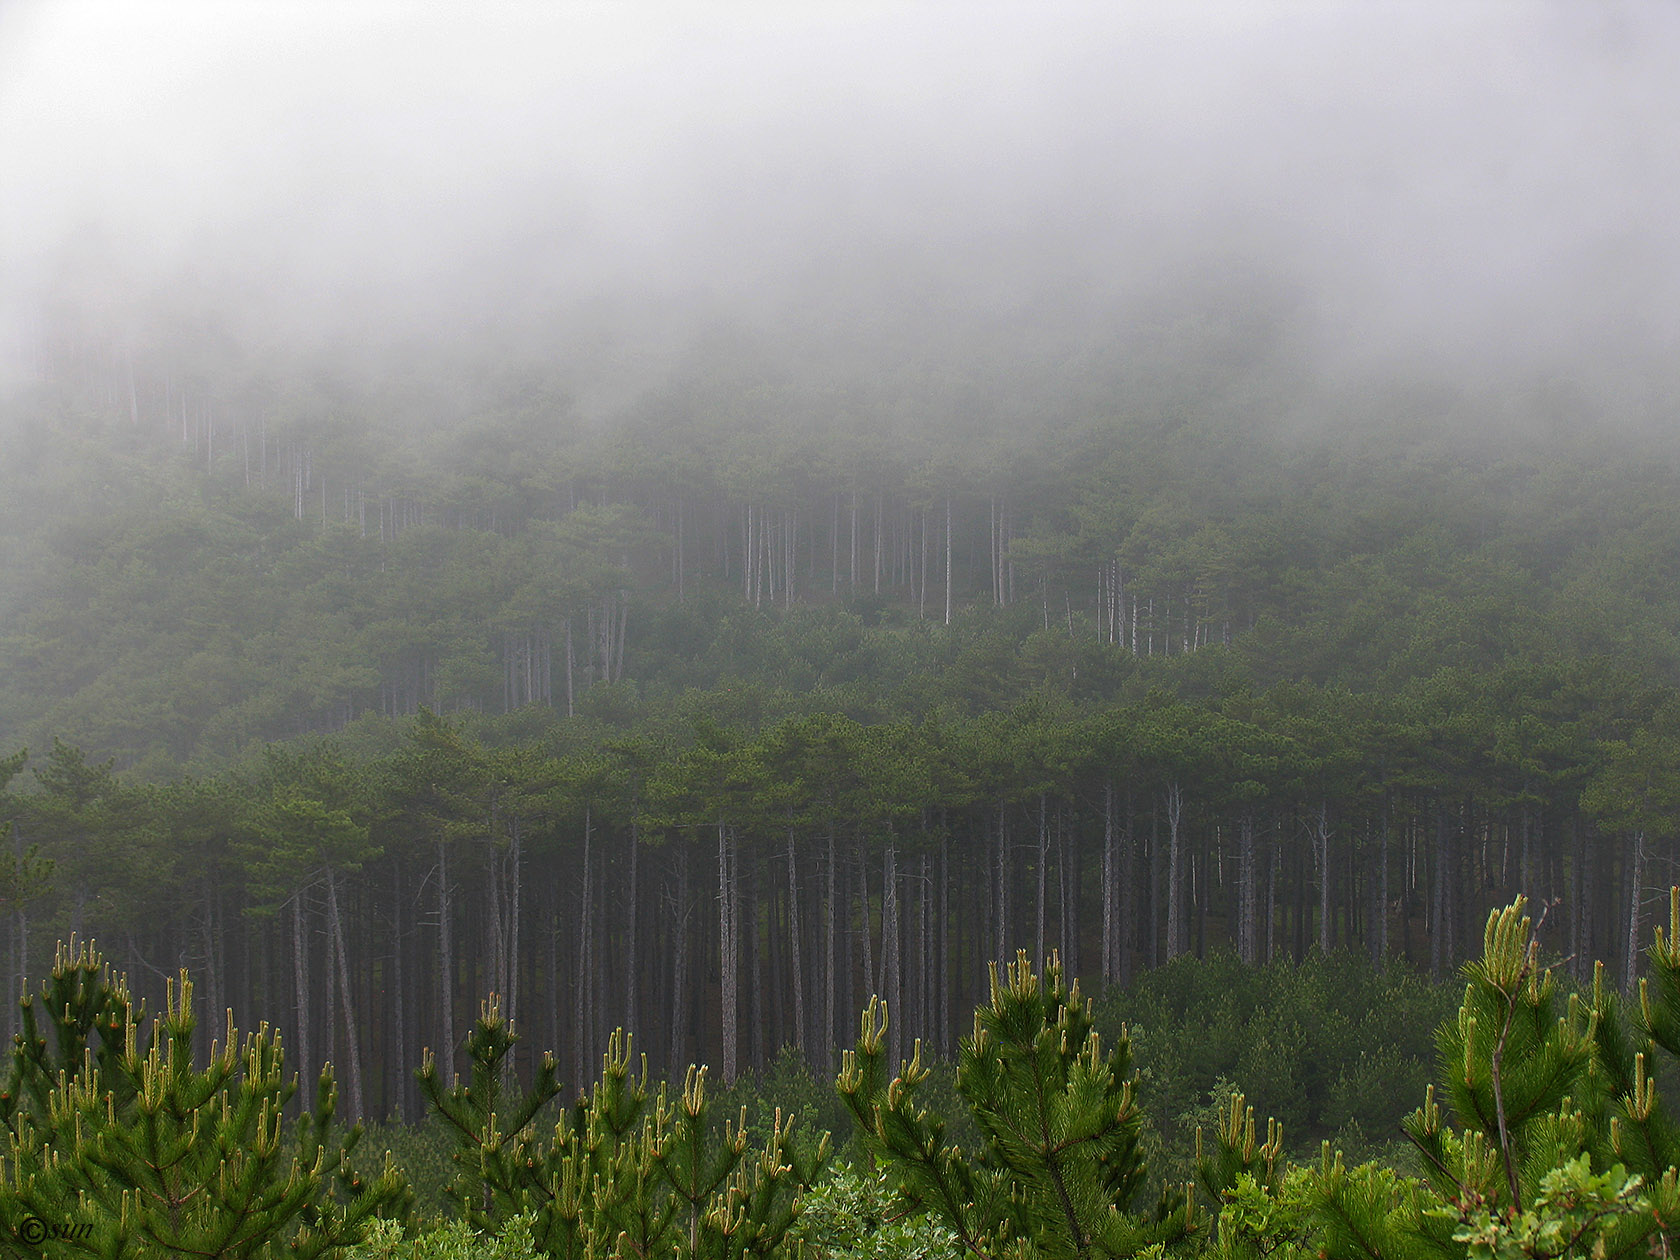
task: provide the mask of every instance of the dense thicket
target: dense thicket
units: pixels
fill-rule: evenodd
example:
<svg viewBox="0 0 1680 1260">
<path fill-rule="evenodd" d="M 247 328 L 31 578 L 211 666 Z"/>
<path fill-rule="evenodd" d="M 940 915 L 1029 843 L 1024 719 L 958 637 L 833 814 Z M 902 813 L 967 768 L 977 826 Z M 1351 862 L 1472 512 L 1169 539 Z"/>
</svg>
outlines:
<svg viewBox="0 0 1680 1260">
<path fill-rule="evenodd" d="M 1675 466 L 1662 444 L 1578 431 L 1545 391 L 1521 404 L 1545 423 L 1477 441 L 1443 436 L 1476 400 L 1400 391 L 1359 441 L 1282 436 L 1294 395 L 1256 330 L 1185 320 L 1170 356 L 1067 362 L 1068 385 L 1035 417 L 1020 393 L 890 375 L 868 388 L 768 368 L 728 341 L 711 345 L 606 429 L 582 429 L 543 373 L 410 363 L 380 387 L 323 372 L 267 381 L 217 360 L 123 353 L 72 338 L 43 348 L 39 383 L 0 428 L 8 589 L 0 613 L 0 725 L 21 752 L 6 763 L 5 959 L 16 978 L 58 933 L 96 933 L 142 988 L 191 964 L 205 1003 L 277 1012 L 304 1071 L 332 1057 L 352 1116 L 417 1108 L 409 1075 L 423 1045 L 453 1045 L 486 990 L 582 1081 L 615 1024 L 635 1031 L 661 1071 L 700 1058 L 730 1076 L 791 1044 L 822 1063 L 875 990 L 899 1012 L 893 1034 L 952 1050 L 989 960 L 1059 949 L 1071 972 L 1113 982 L 1227 944 L 1245 964 L 1348 947 L 1445 973 L 1472 950 L 1485 907 L 1519 893 L 1560 903 L 1543 928 L 1550 947 L 1631 973 L 1649 870 L 1674 858 L 1677 589 L 1663 580 L 1680 545 Z"/>
</svg>

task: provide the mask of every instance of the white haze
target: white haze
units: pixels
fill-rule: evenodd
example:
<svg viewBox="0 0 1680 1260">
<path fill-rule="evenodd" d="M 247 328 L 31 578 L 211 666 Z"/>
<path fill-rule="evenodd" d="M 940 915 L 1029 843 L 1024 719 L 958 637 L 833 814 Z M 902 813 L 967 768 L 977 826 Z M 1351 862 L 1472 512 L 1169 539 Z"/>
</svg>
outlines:
<svg viewBox="0 0 1680 1260">
<path fill-rule="evenodd" d="M 750 326 L 869 346 L 871 328 L 901 331 L 952 317 L 1093 326 L 1191 277 L 1256 276 L 1288 302 L 1293 333 L 1327 375 L 1386 373 L 1408 363 L 1656 390 L 1680 348 L 1680 74 L 1680 6 L 1652 3 L 1187 4 L 650 5 L 16 3 L 0 10 L 0 335 L 17 359 L 44 311 L 74 310 L 144 347 L 165 319 L 207 317 L 252 354 L 281 354 L 537 328 L 555 317 L 619 310 L 613 336 L 655 356 L 721 312 Z"/>
</svg>

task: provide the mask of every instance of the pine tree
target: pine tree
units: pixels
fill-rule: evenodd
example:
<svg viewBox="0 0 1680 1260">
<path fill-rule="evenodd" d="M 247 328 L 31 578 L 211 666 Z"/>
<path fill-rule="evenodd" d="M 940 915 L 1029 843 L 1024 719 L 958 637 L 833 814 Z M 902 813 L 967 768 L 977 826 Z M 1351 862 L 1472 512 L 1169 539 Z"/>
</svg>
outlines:
<svg viewBox="0 0 1680 1260">
<path fill-rule="evenodd" d="M 315 1112 L 304 1114 L 289 1141 L 282 1113 L 298 1084 L 285 1078 L 280 1042 L 265 1026 L 241 1039 L 230 1013 L 224 1038 L 201 1069 L 193 1063 L 193 987 L 185 971 L 169 987 L 165 1013 L 148 1025 L 143 1008 L 136 1011 L 124 978 L 113 976 L 92 946 L 61 947 L 38 1001 L 54 1039 L 50 1047 L 33 996 L 22 1000 L 23 1025 L 0 1106 L 0 1216 L 12 1223 L 30 1218 L 64 1230 L 48 1244 L 48 1254 L 122 1257 L 324 1257 L 361 1241 L 375 1217 L 406 1212 L 410 1192 L 389 1159 L 378 1176 L 365 1177 L 351 1160 L 361 1129 L 334 1136 L 335 1087 L 329 1069 L 320 1079 Z"/>
<path fill-rule="evenodd" d="M 884 1075 L 888 1012 L 878 998 L 868 1004 L 855 1050 L 846 1052 L 837 1085 L 872 1156 L 895 1178 L 907 1209 L 931 1212 L 957 1235 L 965 1252 L 974 1257 L 1045 1257 L 1060 1260 L 1130 1256 L 1152 1245 L 1188 1239 L 1200 1228 L 1193 1200 L 1184 1190 L 1165 1188 L 1152 1214 L 1132 1210 L 1148 1173 L 1139 1146 L 1142 1116 L 1135 1103 L 1129 1043 L 1125 1038 L 1105 1053 L 1078 985 L 1064 987 L 1060 959 L 1053 953 L 1041 978 L 1024 950 L 1002 974 L 992 965 L 990 1002 L 976 1010 L 973 1035 L 962 1041 L 955 1085 L 982 1136 L 981 1148 L 971 1154 L 944 1142 L 945 1121 L 916 1106 L 916 1090 L 928 1077 L 919 1045 L 889 1083 Z"/>
<path fill-rule="evenodd" d="M 471 1068 L 467 1080 L 445 1089 L 434 1057 L 428 1054 L 419 1075 L 422 1092 L 457 1138 L 455 1196 L 472 1226 L 493 1235 L 515 1217 L 532 1216 L 532 1241 L 542 1254 L 567 1260 L 663 1256 L 686 1260 L 765 1260 L 778 1251 L 794 1222 L 799 1195 L 812 1184 L 827 1156 L 827 1138 L 812 1147 L 796 1142 L 792 1122 L 776 1115 L 762 1149 L 749 1158 L 745 1109 L 718 1132 L 706 1094 L 704 1069 L 690 1068 L 681 1095 L 673 1101 L 664 1086 L 650 1095 L 645 1057 L 633 1074 L 629 1041 L 619 1029 L 609 1040 L 599 1080 L 558 1118 L 548 1138 L 539 1137 L 537 1118 L 559 1092 L 553 1054 L 545 1054 L 528 1089 L 510 1087 L 512 1055 L 518 1040 L 493 997 L 485 1002 L 466 1046 Z"/>
<path fill-rule="evenodd" d="M 1672 1255 L 1680 1216 L 1680 1130 L 1662 1103 L 1657 1082 L 1680 1058 L 1680 889 L 1674 889 L 1667 933 L 1659 928 L 1648 954 L 1651 970 L 1630 1010 L 1598 967 L 1590 992 L 1565 997 L 1540 959 L 1537 931 L 1521 898 L 1488 916 L 1481 958 L 1465 965 L 1465 994 L 1458 1014 L 1436 1034 L 1445 1111 L 1434 1086 L 1403 1129 L 1422 1157 L 1424 1176 L 1415 1180 L 1375 1164 L 1349 1169 L 1326 1145 L 1319 1166 L 1276 1176 L 1271 1160 L 1256 1170 L 1252 1126 L 1235 1121 L 1240 1098 L 1217 1138 L 1217 1151 L 1202 1161 L 1203 1186 L 1222 1203 L 1218 1244 L 1225 1257 L 1250 1257 L 1292 1247 L 1327 1260 L 1611 1260 L 1644 1254 Z"/>
</svg>

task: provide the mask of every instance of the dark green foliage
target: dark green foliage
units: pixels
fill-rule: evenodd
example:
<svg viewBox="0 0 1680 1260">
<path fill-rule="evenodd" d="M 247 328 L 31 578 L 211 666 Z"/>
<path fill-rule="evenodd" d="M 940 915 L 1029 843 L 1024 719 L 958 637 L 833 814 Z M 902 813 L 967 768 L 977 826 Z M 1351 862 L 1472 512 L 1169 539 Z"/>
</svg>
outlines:
<svg viewBox="0 0 1680 1260">
<path fill-rule="evenodd" d="M 979 1149 L 968 1153 L 944 1140 L 945 1122 L 917 1106 L 916 1089 L 927 1079 L 919 1041 L 914 1055 L 889 1082 L 884 1061 L 887 1012 L 877 999 L 870 1002 L 855 1050 L 848 1052 L 837 1083 L 871 1151 L 895 1180 L 909 1210 L 930 1212 L 956 1234 L 966 1252 L 981 1256 L 1130 1256 L 1152 1243 L 1183 1240 L 1198 1228 L 1193 1201 L 1167 1191 L 1152 1216 L 1132 1211 L 1147 1176 L 1139 1145 L 1142 1120 L 1134 1102 L 1129 1045 L 1123 1036 L 1106 1053 L 1078 987 L 1065 987 L 1059 961 L 1053 958 L 1040 978 L 1023 951 L 1002 976 L 993 966 L 991 1001 L 975 1012 L 974 1034 L 962 1043 L 956 1087 L 983 1138 Z"/>
<path fill-rule="evenodd" d="M 1195 1130 L 1176 1121 L 1197 1113 L 1207 1098 L 1223 1114 L 1231 1090 L 1217 1091 L 1221 1080 L 1241 1091 L 1259 1115 L 1282 1123 L 1287 1147 L 1297 1158 L 1307 1158 L 1324 1138 L 1356 1132 L 1378 1149 L 1400 1140 L 1400 1123 L 1431 1078 L 1435 1049 L 1433 1032 L 1454 1008 L 1457 993 L 1402 967 L 1377 968 L 1353 953 L 1311 954 L 1299 963 L 1283 957 L 1258 967 L 1243 964 L 1226 950 L 1200 960 L 1185 956 L 1150 972 L 1124 989 L 1112 985 L 1094 1002 L 1096 1023 L 1109 1037 L 1126 1028 L 1139 1066 L 1139 1093 L 1149 1116 L 1159 1126 L 1174 1167 L 1186 1165 Z"/>
<path fill-rule="evenodd" d="M 1481 958 L 1466 965 L 1461 1008 L 1438 1029 L 1439 1070 L 1448 1113 L 1432 1088 L 1405 1126 L 1423 1161 L 1424 1177 L 1413 1181 L 1375 1163 L 1350 1169 L 1326 1144 L 1319 1164 L 1277 1175 L 1275 1141 L 1257 1145 L 1251 1116 L 1237 1100 L 1201 1167 L 1203 1188 L 1223 1206 L 1218 1246 L 1229 1257 L 1254 1257 L 1280 1247 L 1313 1250 L 1323 1260 L 1541 1260 L 1591 1256 L 1598 1260 L 1647 1254 L 1670 1255 L 1680 1214 L 1680 1173 L 1673 1161 L 1677 1137 L 1657 1089 L 1657 1056 L 1673 1054 L 1654 1031 L 1667 1028 L 1661 1006 L 1680 984 L 1680 957 L 1671 944 L 1680 925 L 1680 889 L 1674 889 L 1668 931 L 1659 930 L 1648 956 L 1654 973 L 1631 1014 L 1604 983 L 1602 968 L 1590 996 L 1564 996 L 1541 958 L 1534 928 L 1521 900 L 1488 916 Z"/>
<path fill-rule="evenodd" d="M 799 1195 L 813 1182 L 827 1155 L 827 1136 L 809 1145 L 796 1140 L 794 1120 L 777 1115 L 758 1150 L 749 1149 L 745 1108 L 719 1125 L 706 1094 L 704 1069 L 692 1069 L 675 1100 L 663 1085 L 650 1096 L 645 1059 L 633 1075 L 627 1039 L 617 1032 L 603 1057 L 602 1072 L 590 1092 L 562 1111 L 548 1136 L 539 1135 L 539 1116 L 559 1092 L 552 1056 L 545 1056 L 529 1089 L 508 1088 L 515 1037 L 492 1000 L 486 1002 L 467 1043 L 470 1078 L 446 1088 L 439 1078 L 436 1061 L 429 1056 L 419 1075 L 424 1095 L 457 1137 L 455 1196 L 472 1227 L 494 1235 L 510 1220 L 527 1218 L 534 1247 L 543 1255 L 579 1260 L 597 1257 L 673 1255 L 696 1260 L 763 1260 L 779 1250 L 796 1216 Z"/>
<path fill-rule="evenodd" d="M 331 1257 L 362 1238 L 377 1215 L 405 1211 L 408 1197 L 403 1177 L 389 1161 L 378 1175 L 366 1176 L 352 1162 L 361 1130 L 334 1134 L 335 1087 L 329 1071 L 322 1074 L 315 1111 L 304 1115 L 289 1140 L 283 1112 L 297 1085 L 284 1077 L 280 1045 L 265 1025 L 241 1040 L 230 1015 L 223 1039 L 202 1068 L 193 1062 L 192 986 L 184 971 L 170 993 L 165 1014 L 150 1024 L 91 947 L 63 949 L 38 1001 L 52 1025 L 41 1030 L 34 999 L 23 1001 L 23 1026 L 4 1097 L 6 1126 L 0 1134 L 0 1218 L 87 1227 L 75 1237 L 51 1240 L 48 1254 L 119 1257 Z"/>
</svg>

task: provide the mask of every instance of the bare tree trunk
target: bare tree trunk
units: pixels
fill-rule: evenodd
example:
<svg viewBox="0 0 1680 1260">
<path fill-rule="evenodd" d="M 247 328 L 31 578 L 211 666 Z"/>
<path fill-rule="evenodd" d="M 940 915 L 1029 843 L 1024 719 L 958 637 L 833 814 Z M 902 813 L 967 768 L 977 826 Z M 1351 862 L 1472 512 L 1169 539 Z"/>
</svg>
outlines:
<svg viewBox="0 0 1680 1260">
<path fill-rule="evenodd" d="M 392 862 L 392 929 L 393 945 L 391 962 L 393 995 L 392 1031 L 389 1043 L 392 1048 L 387 1057 L 390 1078 L 395 1084 L 396 1116 L 400 1121 L 409 1115 L 407 1094 L 410 1075 L 406 1069 L 406 1045 L 405 978 L 403 964 L 405 952 L 402 912 L 404 901 L 401 862 Z"/>
<path fill-rule="evenodd" d="M 1046 819 L 1046 795 L 1042 790 L 1039 794 L 1038 814 L 1036 874 L 1036 906 L 1035 967 L 1041 974 L 1045 963 L 1046 931 L 1047 862 L 1049 848 L 1049 837 Z"/>
<path fill-rule="evenodd" d="M 344 934 L 337 893 L 337 874 L 329 868 L 327 875 L 328 904 L 334 943 L 336 948 L 341 1002 L 345 1022 L 349 1063 L 349 1121 L 359 1123 L 365 1118 L 362 1069 L 356 1015 L 353 1004 Z"/>
<path fill-rule="evenodd" d="M 795 1045 L 803 1059 L 806 1049 L 806 1025 L 803 976 L 800 941 L 799 898 L 794 832 L 791 827 L 788 832 L 788 932 L 794 1004 Z"/>
<path fill-rule="evenodd" d="M 312 1104 L 308 1101 L 313 1079 L 311 1070 L 309 1017 L 310 991 L 307 981 L 307 939 L 305 934 L 302 902 L 305 890 L 299 889 L 292 898 L 293 965 L 297 1019 L 298 1049 L 297 1064 L 306 1107 Z"/>
<path fill-rule="evenodd" d="M 858 511 L 857 492 L 855 488 L 851 491 L 850 518 L 850 558 L 849 577 L 851 590 L 855 593 L 857 584 L 858 550 Z"/>
<path fill-rule="evenodd" d="M 834 822 L 830 818 L 828 828 L 826 923 L 825 927 L 826 1027 L 823 1043 L 827 1050 L 829 1069 L 833 1069 L 838 1033 L 836 997 L 837 891 L 837 848 Z"/>
<path fill-rule="evenodd" d="M 952 530 L 952 508 L 951 497 L 948 493 L 946 497 L 945 596 L 945 624 L 950 626 L 952 615 L 952 559 L 953 553 Z"/>
<path fill-rule="evenodd" d="M 1102 867 L 1102 976 L 1105 983 L 1113 982 L 1118 972 L 1118 952 L 1116 911 L 1117 853 L 1112 777 L 1104 779 L 1104 841 Z"/>
<path fill-rule="evenodd" d="M 1244 814 L 1240 824 L 1239 839 L 1239 954 L 1244 962 L 1253 965 L 1257 959 L 1257 941 L 1255 928 L 1257 867 L 1255 849 L 1253 816 L 1251 812 Z"/>
<path fill-rule="evenodd" d="M 576 962 L 576 975 L 574 1028 L 575 1062 L 580 1075 L 586 1071 L 593 1052 L 591 1041 L 592 1009 L 590 1003 L 592 984 L 592 947 L 595 935 L 592 920 L 593 899 L 592 892 L 593 873 L 592 812 L 586 805 L 584 822 L 580 904 L 578 919 L 578 950 Z"/>
<path fill-rule="evenodd" d="M 505 1013 L 511 1027 L 516 1016 L 518 1003 L 521 916 L 522 866 L 522 838 L 519 818 L 515 816 L 511 822 L 508 925 L 505 968 L 507 989 Z"/>
<path fill-rule="evenodd" d="M 451 924 L 453 911 L 451 890 L 448 877 L 446 844 L 440 839 L 437 844 L 439 860 L 438 868 L 439 876 L 439 937 L 441 980 L 440 1001 L 441 1034 L 438 1054 L 445 1064 L 444 1076 L 451 1087 L 455 1081 L 455 1045 L 453 1011 L 453 995 L 455 976 L 455 962 L 453 954 Z"/>
<path fill-rule="evenodd" d="M 1624 986 L 1626 993 L 1633 994 L 1636 985 L 1639 953 L 1639 936 L 1641 913 L 1641 900 L 1645 855 L 1644 832 L 1635 834 L 1631 859 L 1625 979 Z"/>
<path fill-rule="evenodd" d="M 675 1071 L 678 1064 L 682 1062 L 687 1022 L 689 915 L 690 911 L 689 880 L 689 853 L 685 842 L 678 852 L 676 905 L 671 925 L 674 936 L 672 975 L 672 1021 L 670 1033 L 670 1049 L 667 1064 L 668 1070 Z"/>
<path fill-rule="evenodd" d="M 1126 819 L 1124 832 L 1120 840 L 1120 874 L 1121 888 L 1120 921 L 1118 929 L 1118 978 L 1122 985 L 1130 984 L 1133 974 L 1137 916 L 1136 909 L 1137 899 L 1135 818 L 1132 793 L 1129 788 L 1126 797 Z"/>
<path fill-rule="evenodd" d="M 1280 849 L 1275 833 L 1269 845 L 1268 878 L 1266 903 L 1267 909 L 1264 961 L 1268 963 L 1275 957 L 1276 935 L 1276 901 L 1277 881 L 1280 858 Z"/>
<path fill-rule="evenodd" d="M 948 1057 L 950 1052 L 950 996 L 949 921 L 949 835 L 942 809 L 940 841 L 940 888 L 938 912 L 939 918 L 936 964 L 936 981 L 938 992 L 939 1043 L 940 1052 Z"/>
<path fill-rule="evenodd" d="M 736 1079 L 738 1065 L 738 996 L 736 914 L 736 878 L 728 830 L 721 820 L 718 825 L 720 980 L 723 1083 L 728 1086 Z"/>
<path fill-rule="evenodd" d="M 1007 962 L 1010 930 L 1010 878 L 1007 830 L 1006 807 L 999 803 L 997 860 L 996 864 L 997 908 L 997 938 L 995 955 L 1000 964 Z"/>
<path fill-rule="evenodd" d="M 633 820 L 630 833 L 629 886 L 627 902 L 628 922 L 626 1004 L 625 1028 L 631 1039 L 639 1035 L 639 1004 L 638 997 L 642 981 L 639 959 L 639 837 Z"/>
<path fill-rule="evenodd" d="M 1436 838 L 1429 932 L 1431 944 L 1431 977 L 1438 980 L 1442 977 L 1445 957 L 1445 943 L 1448 932 L 1446 924 L 1447 900 L 1448 831 L 1445 808 L 1438 802 L 1436 807 Z"/>
<path fill-rule="evenodd" d="M 879 595 L 881 586 L 884 535 L 882 518 L 884 503 L 884 493 L 878 489 L 875 517 L 874 544 L 874 593 Z"/>
<path fill-rule="evenodd" d="M 574 649 L 571 618 L 567 617 L 564 622 L 565 632 L 565 668 L 567 717 L 574 717 Z"/>
<path fill-rule="evenodd" d="M 870 896 L 868 887 L 867 852 L 864 838 L 860 830 L 858 834 L 858 895 L 860 907 L 860 922 L 863 956 L 863 976 L 866 989 L 875 986 L 871 991 L 872 995 L 879 995 L 874 966 Z"/>
<path fill-rule="evenodd" d="M 1319 946 L 1321 954 L 1328 956 L 1332 948 L 1334 940 L 1330 831 L 1327 814 L 1327 803 L 1322 800 L 1315 828 L 1315 836 L 1319 867 L 1320 882 L 1319 891 Z"/>
<path fill-rule="evenodd" d="M 883 981 L 882 990 L 885 994 L 890 1015 L 888 1030 L 889 1063 L 899 1063 L 902 1052 L 902 1033 L 906 1014 L 902 1008 L 901 961 L 896 862 L 896 841 L 889 836 L 884 858 L 882 953 Z"/>
<path fill-rule="evenodd" d="M 1180 783 L 1175 780 L 1168 784 L 1164 801 L 1169 829 L 1167 925 L 1165 959 L 1170 962 L 1181 952 L 1183 945 L 1182 937 L 1183 919 L 1181 903 L 1183 899 L 1183 860 L 1181 840 L 1181 826 L 1183 795 Z"/>
</svg>

